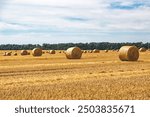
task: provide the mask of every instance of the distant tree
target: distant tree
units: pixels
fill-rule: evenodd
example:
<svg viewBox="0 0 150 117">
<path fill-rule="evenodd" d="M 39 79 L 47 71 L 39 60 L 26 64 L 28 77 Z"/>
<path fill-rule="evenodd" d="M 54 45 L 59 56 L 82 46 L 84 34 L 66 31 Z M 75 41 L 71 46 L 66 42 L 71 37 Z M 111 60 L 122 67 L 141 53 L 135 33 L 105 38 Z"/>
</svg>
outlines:
<svg viewBox="0 0 150 117">
<path fill-rule="evenodd" d="M 75 46 L 77 46 L 81 48 L 82 49 L 87 50 L 91 50 L 95 49 L 104 50 L 108 49 L 111 50 L 118 49 L 123 46 L 126 45 L 134 45 L 138 47 L 138 48 L 143 47 L 147 49 L 150 48 L 150 43 L 146 42 L 148 43 L 136 42 L 138 43 L 117 43 L 101 42 L 93 42 L 89 43 L 67 43 L 51 44 L 45 43 L 41 45 L 37 44 L 28 44 L 24 45 L 26 44 L 21 45 L 13 44 L 7 44 L 3 45 L 5 44 L 0 45 L 0 50 L 23 50 L 21 49 L 32 50 L 34 48 L 41 48 L 47 50 L 53 49 L 58 50 L 65 50 L 70 47 Z"/>
</svg>

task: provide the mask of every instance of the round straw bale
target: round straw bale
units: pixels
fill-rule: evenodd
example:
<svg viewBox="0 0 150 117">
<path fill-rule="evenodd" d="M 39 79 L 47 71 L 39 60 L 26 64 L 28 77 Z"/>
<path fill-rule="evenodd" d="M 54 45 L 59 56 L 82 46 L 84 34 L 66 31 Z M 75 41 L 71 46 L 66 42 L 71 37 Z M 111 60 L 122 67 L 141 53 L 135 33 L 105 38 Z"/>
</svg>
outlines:
<svg viewBox="0 0 150 117">
<path fill-rule="evenodd" d="M 99 53 L 99 50 L 98 49 L 94 49 L 93 52 L 94 53 Z"/>
<path fill-rule="evenodd" d="M 21 50 L 21 55 L 28 55 L 28 51 L 26 50 Z"/>
<path fill-rule="evenodd" d="M 92 53 L 94 51 L 90 50 L 89 49 L 89 53 Z"/>
<path fill-rule="evenodd" d="M 27 55 L 30 55 L 30 53 L 29 51 Z"/>
<path fill-rule="evenodd" d="M 48 49 L 46 52 L 47 53 L 49 53 Z"/>
<path fill-rule="evenodd" d="M 107 50 L 103 51 L 106 53 L 109 51 Z"/>
<path fill-rule="evenodd" d="M 70 47 L 72 48 L 68 48 L 65 53 L 66 54 L 66 58 L 69 59 L 80 59 L 82 55 L 82 52 L 80 48 L 78 47 Z"/>
<path fill-rule="evenodd" d="M 32 51 L 32 55 L 35 56 L 42 56 L 42 49 L 40 48 L 34 48 Z"/>
<path fill-rule="evenodd" d="M 3 56 L 11 56 L 11 52 L 5 52 Z"/>
<path fill-rule="evenodd" d="M 6 56 L 11 56 L 11 52 L 7 52 L 9 53 L 6 53 Z"/>
<path fill-rule="evenodd" d="M 85 51 L 84 49 L 84 53 L 87 53 L 86 49 Z"/>
<path fill-rule="evenodd" d="M 119 52 L 119 56 L 120 60 L 125 61 L 137 61 L 139 57 L 139 52 L 137 47 L 135 46 L 124 46 L 120 48 Z"/>
<path fill-rule="evenodd" d="M 143 47 L 139 49 L 139 52 L 146 52 L 146 48 Z"/>
<path fill-rule="evenodd" d="M 56 53 L 55 50 L 51 50 L 50 49 L 49 54 L 55 54 Z"/>
<path fill-rule="evenodd" d="M 14 56 L 17 56 L 17 52 L 16 53 L 15 51 Z"/>
</svg>

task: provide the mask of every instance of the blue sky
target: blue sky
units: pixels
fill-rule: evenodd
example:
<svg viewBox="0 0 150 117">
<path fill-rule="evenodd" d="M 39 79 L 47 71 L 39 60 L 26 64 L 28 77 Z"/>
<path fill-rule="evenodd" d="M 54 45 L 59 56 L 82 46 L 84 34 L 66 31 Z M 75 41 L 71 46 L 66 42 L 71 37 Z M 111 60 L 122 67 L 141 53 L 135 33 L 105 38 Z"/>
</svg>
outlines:
<svg viewBox="0 0 150 117">
<path fill-rule="evenodd" d="M 31 44 L 54 43 L 63 43 L 74 42 L 72 43 L 81 42 L 150 42 L 150 0 L 0 0 L 0 44 L 26 44 L 33 43 Z"/>
</svg>

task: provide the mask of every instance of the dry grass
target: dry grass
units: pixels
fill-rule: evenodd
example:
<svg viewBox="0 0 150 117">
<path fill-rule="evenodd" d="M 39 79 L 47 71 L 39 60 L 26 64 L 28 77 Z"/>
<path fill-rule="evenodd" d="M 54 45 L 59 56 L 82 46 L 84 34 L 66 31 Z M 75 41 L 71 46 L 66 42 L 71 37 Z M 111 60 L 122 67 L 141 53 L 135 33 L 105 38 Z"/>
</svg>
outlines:
<svg viewBox="0 0 150 117">
<path fill-rule="evenodd" d="M 20 56 L 22 55 L 14 56 L 1 56 L 4 51 L 0 51 L 0 99 L 150 99 L 150 85 L 149 87 L 150 81 L 150 52 L 140 53 L 140 57 L 138 62 L 123 62 L 119 60 L 117 51 L 106 53 L 103 51 L 100 53 L 95 53 L 93 54 L 89 53 L 83 54 L 82 59 L 78 60 L 70 60 L 66 59 L 64 53 L 58 53 L 52 56 L 47 53 L 40 57 L 36 58 L 31 55 L 27 56 Z"/>
</svg>

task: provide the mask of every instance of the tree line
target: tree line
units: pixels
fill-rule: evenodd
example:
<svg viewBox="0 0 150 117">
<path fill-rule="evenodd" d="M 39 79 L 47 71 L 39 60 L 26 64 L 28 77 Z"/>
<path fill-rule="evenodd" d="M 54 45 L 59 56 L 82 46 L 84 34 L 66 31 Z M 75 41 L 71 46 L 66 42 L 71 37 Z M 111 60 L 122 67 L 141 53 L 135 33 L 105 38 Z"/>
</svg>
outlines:
<svg viewBox="0 0 150 117">
<path fill-rule="evenodd" d="M 37 44 L 24 44 L 20 45 L 16 44 L 4 44 L 0 45 L 0 50 L 24 50 L 22 49 L 28 50 L 32 50 L 34 48 L 41 48 L 45 50 L 52 50 L 50 49 L 59 50 L 66 50 L 67 48 L 76 46 L 79 47 L 84 50 L 91 50 L 95 49 L 104 50 L 116 50 L 125 45 L 134 45 L 138 47 L 138 48 L 143 47 L 147 49 L 149 49 L 150 47 L 150 43 L 144 43 L 140 42 L 134 43 L 117 43 L 101 42 L 92 42 L 90 43 L 67 43 L 51 44 L 45 43 L 41 45 Z"/>
</svg>

